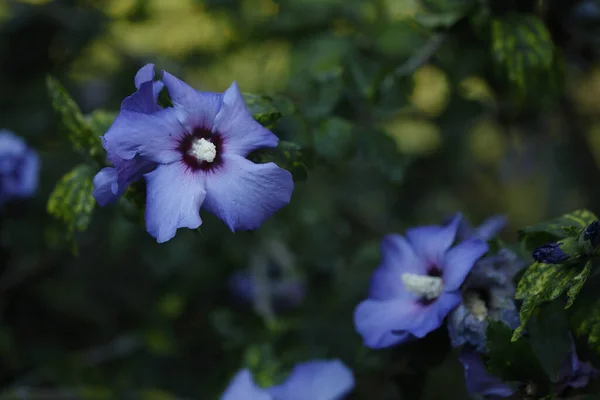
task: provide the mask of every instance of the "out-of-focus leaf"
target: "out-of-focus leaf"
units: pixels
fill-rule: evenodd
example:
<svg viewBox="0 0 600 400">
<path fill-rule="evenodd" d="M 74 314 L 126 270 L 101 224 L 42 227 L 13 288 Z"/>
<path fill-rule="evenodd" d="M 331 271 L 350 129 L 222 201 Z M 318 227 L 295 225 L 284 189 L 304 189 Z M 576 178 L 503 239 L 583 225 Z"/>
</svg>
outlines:
<svg viewBox="0 0 600 400">
<path fill-rule="evenodd" d="M 538 263 L 536 262 L 527 269 L 519 281 L 515 298 L 524 300 L 520 310 L 520 319 L 521 325 L 513 332 L 513 340 L 517 340 L 522 334 L 523 330 L 532 314 L 539 304 L 553 300 L 559 297 L 563 292 L 567 291 L 568 300 L 566 307 L 570 307 L 572 304 L 588 276 L 591 269 L 591 262 L 579 265 L 549 264 Z"/>
<path fill-rule="evenodd" d="M 476 1 L 472 0 L 420 0 L 426 11 L 427 12 L 418 14 L 414 17 L 420 24 L 428 28 L 434 29 L 443 28 L 448 28 L 452 26 L 462 18 L 466 16 L 469 11 L 476 5 Z"/>
<path fill-rule="evenodd" d="M 581 295 L 573 308 L 573 312 L 569 317 L 569 319 L 575 335 L 586 339 L 589 348 L 595 352 L 597 356 L 600 355 L 600 298 L 597 294 L 597 286 L 589 288 L 587 286 L 585 290 Z"/>
<path fill-rule="evenodd" d="M 490 373 L 497 376 L 507 382 L 527 382 L 532 381 L 543 387 L 548 385 L 548 380 L 529 342 L 524 338 L 520 338 L 516 341 L 511 340 L 511 329 L 501 321 L 489 320 L 486 333 L 488 354 L 489 358 L 487 363 L 487 367 Z"/>
<path fill-rule="evenodd" d="M 273 162 L 281 168 L 285 169 L 291 172 L 295 181 L 301 181 L 306 180 L 307 176 L 306 155 L 301 146 L 296 143 L 285 141 L 279 141 L 278 147 L 274 149 L 263 149 L 252 153 L 248 158 L 253 161 L 259 163 L 264 163 Z"/>
<path fill-rule="evenodd" d="M 523 228 L 519 232 L 519 238 L 524 244 L 526 248 L 531 250 L 536 247 L 542 244 L 559 240 L 573 235 L 566 232 L 575 232 L 575 228 L 580 231 L 599 218 L 593 213 L 586 209 L 580 209 L 562 216 L 536 225 Z"/>
<path fill-rule="evenodd" d="M 177 400 L 177 397 L 174 395 L 159 389 L 147 389 L 140 392 L 140 400 Z"/>
<path fill-rule="evenodd" d="M 567 358 L 572 349 L 572 339 L 569 330 L 568 320 L 562 304 L 560 300 L 556 300 L 539 307 L 532 317 L 528 325 L 529 340 L 533 351 L 537 357 L 543 369 L 549 377 L 551 381 L 556 382 L 559 378 L 559 370 L 561 366 Z"/>
<path fill-rule="evenodd" d="M 54 78 L 49 76 L 46 81 L 48 93 L 54 109 L 59 119 L 60 125 L 68 137 L 75 151 L 88 156 L 102 164 L 104 163 L 105 153 L 98 132 L 82 114 L 76 103 L 59 81 Z"/>
<path fill-rule="evenodd" d="M 92 215 L 96 202 L 92 195 L 93 185 L 92 181 L 96 171 L 89 166 L 84 164 L 80 164 L 62 177 L 58 182 L 49 197 L 47 204 L 47 210 L 49 214 L 62 221 L 66 224 L 69 236 L 77 231 L 81 232 L 86 230 L 91 220 Z"/>
<path fill-rule="evenodd" d="M 86 115 L 86 119 L 92 129 L 96 135 L 100 136 L 105 134 L 115 120 L 117 113 L 104 110 L 94 110 L 90 115 Z"/>
<path fill-rule="evenodd" d="M 388 24 L 381 25 L 380 30 L 375 38 L 375 46 L 378 51 L 387 56 L 402 59 L 408 58 L 418 49 L 425 45 L 428 40 L 428 34 L 418 27 L 415 23 L 408 20 L 398 21 L 388 25 Z"/>
<path fill-rule="evenodd" d="M 526 84 L 528 76 L 551 69 L 554 58 L 554 46 L 550 34 L 543 22 L 537 16 L 516 14 L 510 14 L 500 18 L 493 19 L 491 23 L 491 34 L 493 59 L 511 84 L 515 86 L 518 92 L 524 93 L 527 91 Z"/>
<path fill-rule="evenodd" d="M 322 122 L 314 132 L 314 144 L 315 152 L 321 156 L 331 160 L 338 160 L 343 157 L 347 156 L 353 144 L 352 124 L 346 120 L 337 117 L 333 117 Z"/>
</svg>

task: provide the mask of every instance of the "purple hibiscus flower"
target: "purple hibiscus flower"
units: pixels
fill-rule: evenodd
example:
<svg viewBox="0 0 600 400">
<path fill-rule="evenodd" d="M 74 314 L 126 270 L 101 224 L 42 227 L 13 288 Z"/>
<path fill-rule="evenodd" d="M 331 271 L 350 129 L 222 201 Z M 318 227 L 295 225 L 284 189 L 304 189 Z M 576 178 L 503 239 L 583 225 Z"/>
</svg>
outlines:
<svg viewBox="0 0 600 400">
<path fill-rule="evenodd" d="M 590 363 L 581 361 L 578 357 L 574 341 L 572 341 L 572 350 L 567 358 L 563 363 L 559 371 L 557 386 L 557 392 L 561 393 L 567 389 L 572 388 L 576 389 L 585 387 L 589 383 L 590 379 L 595 379 L 598 375 L 598 370 L 593 367 Z"/>
<path fill-rule="evenodd" d="M 158 164 L 157 168 L 144 174 L 147 185 L 146 210 L 146 229 L 160 244 L 174 237 L 177 229 L 184 227 L 192 229 L 198 228 L 202 222 L 199 213 L 201 207 L 223 220 L 232 231 L 255 229 L 279 209 L 289 203 L 294 186 L 291 174 L 273 163 L 255 164 L 245 158 L 251 152 L 260 148 L 277 146 L 278 138 L 270 131 L 255 121 L 245 105 L 243 98 L 235 82 L 222 94 L 198 91 L 163 70 L 163 81 L 175 105 L 149 114 L 127 108 L 123 109 L 104 137 L 105 146 L 121 159 L 130 160 L 140 157 Z"/>
<path fill-rule="evenodd" d="M 251 372 L 245 369 L 237 373 L 220 399 L 223 400 L 340 400 L 354 388 L 354 378 L 352 373 L 340 360 L 315 360 L 296 365 L 288 379 L 281 384 L 264 389 L 259 387 L 253 380 Z"/>
<path fill-rule="evenodd" d="M 358 305 L 354 314 L 355 325 L 366 346 L 373 348 L 382 348 L 391 346 L 415 337 L 420 338 L 440 326 L 447 314 L 461 302 L 460 286 L 476 261 L 488 251 L 487 243 L 479 239 L 470 239 L 452 247 L 461 218 L 460 213 L 447 226 L 427 226 L 408 229 L 405 238 L 399 235 L 387 235 L 381 245 L 382 263 L 372 276 L 369 298 Z"/>
<path fill-rule="evenodd" d="M 115 202 L 126 190 L 130 184 L 141 179 L 144 174 L 157 167 L 157 163 L 139 156 L 129 159 L 124 159 L 120 157 L 112 150 L 107 141 L 103 139 L 103 145 L 107 153 L 107 158 L 114 166 L 105 168 L 98 172 L 93 181 L 94 188 L 93 195 L 99 205 L 103 206 Z M 134 80 L 137 91 L 122 102 L 121 109 L 146 114 L 151 114 L 161 109 L 157 102 L 158 96 L 164 85 L 159 81 L 154 82 L 154 64 L 147 64 L 138 71 Z M 120 133 L 127 135 L 126 131 Z"/>
<path fill-rule="evenodd" d="M 513 281 L 514 276 L 527 264 L 513 252 L 507 249 L 501 249 L 497 254 L 485 257 L 477 261 L 464 283 L 463 288 L 463 302 L 454 310 L 450 314 L 448 318 L 448 329 L 452 346 L 457 347 L 467 343 L 471 344 L 479 351 L 484 352 L 486 348 L 486 341 L 487 319 L 502 321 L 512 329 L 516 329 L 520 324 L 518 311 L 514 301 L 516 287 Z"/>
<path fill-rule="evenodd" d="M 37 153 L 32 149 L 27 146 L 23 139 L 6 130 L 0 130 L 0 206 L 8 200 L 29 197 L 34 193 L 38 186 L 39 172 L 40 167 Z"/>
<path fill-rule="evenodd" d="M 462 364 L 464 369 L 466 388 L 470 395 L 480 395 L 489 400 L 493 400 L 508 397 L 516 392 L 516 388 L 504 383 L 502 380 L 488 373 L 481 357 L 472 347 L 465 346 L 462 350 L 459 356 L 459 360 Z"/>
</svg>

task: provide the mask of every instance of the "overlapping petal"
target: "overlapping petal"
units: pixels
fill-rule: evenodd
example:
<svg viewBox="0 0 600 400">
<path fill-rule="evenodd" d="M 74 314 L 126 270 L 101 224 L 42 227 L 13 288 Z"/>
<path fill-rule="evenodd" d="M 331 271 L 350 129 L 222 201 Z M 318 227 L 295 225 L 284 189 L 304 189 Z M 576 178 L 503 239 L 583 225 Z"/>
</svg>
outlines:
<svg viewBox="0 0 600 400">
<path fill-rule="evenodd" d="M 484 255 L 489 250 L 489 246 L 484 241 L 477 239 L 471 239 L 461 243 L 447 251 L 440 264 L 443 274 L 444 286 L 446 291 L 451 291 L 458 290 L 473 267 L 476 261 Z"/>
<path fill-rule="evenodd" d="M 255 164 L 245 158 L 231 154 L 225 154 L 223 158 L 223 166 L 206 174 L 206 200 L 203 206 L 206 210 L 218 216 L 233 231 L 256 229 L 268 218 L 283 206 L 289 203 L 294 186 L 290 172 L 280 168 L 273 163 Z"/>
<path fill-rule="evenodd" d="M 214 120 L 213 132 L 218 132 L 223 137 L 225 152 L 235 154 L 244 157 L 256 149 L 268 147 L 276 147 L 278 143 L 278 138 L 270 131 L 254 120 L 247 107 L 235 81 L 223 94 L 222 105 Z"/>
<path fill-rule="evenodd" d="M 223 95 L 217 93 L 205 92 L 200 92 L 194 89 L 190 86 L 167 72 L 163 70 L 163 81 L 171 97 L 177 116 L 187 132 L 191 133 L 196 128 L 203 128 L 211 131 L 216 116 L 222 106 Z"/>
<path fill-rule="evenodd" d="M 384 237 L 381 246 L 382 263 L 373 274 L 370 285 L 369 298 L 384 300 L 400 297 L 406 297 L 413 298 L 414 296 L 406 291 L 401 279 L 403 273 L 427 274 L 425 262 L 417 257 L 411 246 L 402 236 L 395 234 L 391 234 Z"/>
<path fill-rule="evenodd" d="M 93 191 L 92 193 L 97 202 L 100 206 L 104 206 L 108 204 L 113 203 L 118 199 L 118 183 L 117 185 L 118 175 L 116 169 L 108 166 L 97 173 L 93 180 Z"/>
<path fill-rule="evenodd" d="M 104 136 L 105 148 L 109 149 L 118 157 L 128 161 L 138 155 L 158 163 L 168 164 L 181 159 L 181 154 L 177 149 L 180 139 L 186 133 L 179 121 L 173 108 L 166 108 L 151 114 L 140 113 L 126 109 L 122 110 Z"/>
<path fill-rule="evenodd" d="M 450 223 L 445 226 L 439 226 L 435 225 L 412 228 L 406 231 L 406 237 L 413 247 L 417 255 L 426 262 L 431 265 L 439 265 L 445 252 L 449 249 L 455 239 L 457 230 L 462 218 L 460 212 Z"/>
<path fill-rule="evenodd" d="M 278 400 L 338 400 L 350 392 L 354 386 L 354 378 L 351 370 L 338 360 L 315 360 L 296 365 L 289 377 L 283 384 L 272 387 L 267 390 Z"/>
<path fill-rule="evenodd" d="M 237 373 L 222 396 L 220 400 L 274 400 L 270 394 L 265 390 L 260 388 L 254 383 L 251 372 L 247 368 Z"/>
<path fill-rule="evenodd" d="M 165 242 L 174 237 L 177 229 L 183 227 L 191 229 L 197 229 L 202 223 L 199 213 L 200 207 L 206 195 L 203 176 L 198 174 L 191 174 L 183 163 L 173 163 L 168 165 L 161 165 L 151 172 L 144 175 L 147 183 L 146 211 L 145 215 L 147 231 L 161 243 Z"/>
</svg>

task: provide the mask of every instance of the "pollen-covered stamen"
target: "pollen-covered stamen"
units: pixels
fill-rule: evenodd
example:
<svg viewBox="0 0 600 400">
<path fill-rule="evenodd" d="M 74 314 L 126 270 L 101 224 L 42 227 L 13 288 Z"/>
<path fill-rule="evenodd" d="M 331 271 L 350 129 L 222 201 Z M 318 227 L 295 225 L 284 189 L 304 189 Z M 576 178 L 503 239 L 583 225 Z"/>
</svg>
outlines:
<svg viewBox="0 0 600 400">
<path fill-rule="evenodd" d="M 480 297 L 478 293 L 474 291 L 467 291 L 463 296 L 463 301 L 465 306 L 471 313 L 474 316 L 480 321 L 484 321 L 488 314 L 488 309 L 484 300 Z"/>
<path fill-rule="evenodd" d="M 188 153 L 196 158 L 199 162 L 205 161 L 209 163 L 213 162 L 217 154 L 216 147 L 213 143 L 203 138 L 198 138 L 193 141 Z"/>
<path fill-rule="evenodd" d="M 401 279 L 407 290 L 428 300 L 432 300 L 438 297 L 442 294 L 444 287 L 443 282 L 441 277 L 416 274 L 412 273 L 402 273 Z"/>
</svg>

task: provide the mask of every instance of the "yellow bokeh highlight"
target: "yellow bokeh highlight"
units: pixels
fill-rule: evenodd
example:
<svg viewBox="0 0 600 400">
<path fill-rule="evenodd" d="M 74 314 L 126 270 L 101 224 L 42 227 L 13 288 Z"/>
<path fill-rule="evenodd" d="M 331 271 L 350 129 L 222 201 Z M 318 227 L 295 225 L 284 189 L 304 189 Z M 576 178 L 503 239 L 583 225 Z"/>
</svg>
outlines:
<svg viewBox="0 0 600 400">
<path fill-rule="evenodd" d="M 102 3 L 102 7 L 101 10 L 109 16 L 113 18 L 123 18 L 132 11 L 138 2 L 138 0 L 109 0 Z"/>
<path fill-rule="evenodd" d="M 11 16 L 11 10 L 8 4 L 8 3 L 0 1 L 0 22 L 2 22 L 10 18 Z"/>
<path fill-rule="evenodd" d="M 120 65 L 120 58 L 114 47 L 106 40 L 96 40 L 86 47 L 75 61 L 71 67 L 71 77 L 75 80 L 83 81 L 96 78 L 100 74 L 105 74 L 117 71 Z"/>
<path fill-rule="evenodd" d="M 272 17 L 277 15 L 279 11 L 279 5 L 272 0 L 244 0 L 242 3 L 242 13 L 245 20 L 252 21 L 256 22 L 267 18 Z"/>
<path fill-rule="evenodd" d="M 439 129 L 437 125 L 430 121 L 419 119 L 400 117 L 390 122 L 384 126 L 384 130 L 388 136 L 394 139 L 399 152 L 406 154 L 417 155 L 421 155 L 431 153 L 438 149 L 441 143 L 441 137 Z"/>
<path fill-rule="evenodd" d="M 464 98 L 468 100 L 477 101 L 487 104 L 495 104 L 495 98 L 492 90 L 484 79 L 480 77 L 476 76 L 471 76 L 462 80 L 459 84 L 459 94 Z"/>
<path fill-rule="evenodd" d="M 406 19 L 406 17 L 411 17 L 415 15 L 420 9 L 419 5 L 418 0 L 383 0 L 382 2 L 388 15 L 390 19 L 395 20 L 399 20 Z"/>
<path fill-rule="evenodd" d="M 480 164 L 492 166 L 498 165 L 503 159 L 505 154 L 507 145 L 506 140 L 506 136 L 501 127 L 489 118 L 485 118 L 477 121 L 468 131 L 468 145 L 474 159 Z"/>
<path fill-rule="evenodd" d="M 600 67 L 596 66 L 590 72 L 579 77 L 571 87 L 570 94 L 575 102 L 583 112 L 594 115 L 600 115 Z"/>
<path fill-rule="evenodd" d="M 275 41 L 265 41 L 259 44 L 248 46 L 232 54 L 224 56 L 212 65 L 204 68 L 191 68 L 186 71 L 186 80 L 198 89 L 216 91 L 222 91 L 228 87 L 235 78 L 243 92 L 265 92 L 269 93 L 283 90 L 286 86 L 289 78 L 291 45 L 287 42 Z"/>
<path fill-rule="evenodd" d="M 184 55 L 193 50 L 219 51 L 229 44 L 234 37 L 234 28 L 229 18 L 225 13 L 207 12 L 192 0 L 150 0 L 149 6 L 150 22 L 133 23 L 125 20 L 116 20 L 110 26 L 110 33 L 112 40 L 116 42 L 127 51 L 140 55 L 157 53 L 162 55 L 175 57 Z"/>
<path fill-rule="evenodd" d="M 414 88 L 410 98 L 411 103 L 417 107 L 422 112 L 429 116 L 434 117 L 438 116 L 443 112 L 447 105 L 450 94 L 450 87 L 448 79 L 445 73 L 439 68 L 429 65 L 418 68 L 413 75 L 414 83 Z"/>
</svg>

